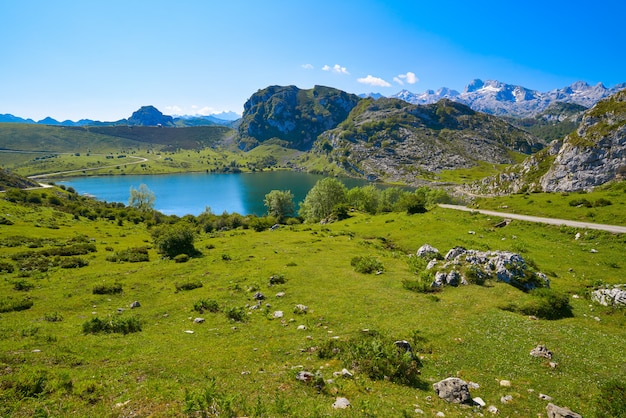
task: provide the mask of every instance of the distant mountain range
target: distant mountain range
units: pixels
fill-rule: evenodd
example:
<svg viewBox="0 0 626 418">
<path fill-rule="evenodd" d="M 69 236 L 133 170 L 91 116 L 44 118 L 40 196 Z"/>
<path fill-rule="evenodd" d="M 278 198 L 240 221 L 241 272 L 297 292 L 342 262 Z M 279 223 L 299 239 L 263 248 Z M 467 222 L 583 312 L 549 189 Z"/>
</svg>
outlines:
<svg viewBox="0 0 626 418">
<path fill-rule="evenodd" d="M 626 82 L 607 89 L 601 82 L 593 86 L 581 81 L 576 82 L 569 86 L 544 92 L 529 89 L 522 86 L 508 84 L 493 80 L 483 81 L 479 79 L 474 79 L 468 84 L 463 92 L 458 91 L 444 87 L 435 91 L 431 90 L 416 94 L 404 89 L 391 97 L 398 98 L 413 104 L 431 104 L 445 98 L 467 105 L 474 110 L 498 116 L 527 117 L 533 117 L 547 109 L 550 105 L 557 102 L 577 104 L 589 108 L 601 100 L 618 92 L 626 87 Z"/>
<path fill-rule="evenodd" d="M 205 126 L 216 125 L 231 126 L 240 116 L 233 112 L 223 112 L 218 115 L 213 115 L 205 116 L 199 115 L 169 116 L 165 115 L 153 106 L 143 106 L 135 112 L 127 119 L 123 119 L 116 121 L 104 122 L 87 119 L 82 119 L 76 122 L 70 120 L 58 121 L 50 117 L 37 121 L 30 119 L 26 119 L 10 114 L 0 114 L 0 122 L 34 124 L 57 126 L 72 126 L 76 127 L 91 126 L 153 126 L 176 127 Z"/>
</svg>

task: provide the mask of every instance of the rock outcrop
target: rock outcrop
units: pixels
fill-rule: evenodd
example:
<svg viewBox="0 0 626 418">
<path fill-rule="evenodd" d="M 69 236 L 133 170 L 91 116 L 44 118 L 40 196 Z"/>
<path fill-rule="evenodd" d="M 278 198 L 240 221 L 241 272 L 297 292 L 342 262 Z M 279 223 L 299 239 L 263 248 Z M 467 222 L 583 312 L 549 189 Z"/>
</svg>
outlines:
<svg viewBox="0 0 626 418">
<path fill-rule="evenodd" d="M 433 387 L 437 395 L 441 398 L 451 403 L 467 404 L 472 403 L 472 399 L 469 390 L 467 382 L 466 382 L 459 378 L 452 377 L 433 384 Z"/>
<path fill-rule="evenodd" d="M 591 300 L 605 306 L 626 307 L 626 284 L 621 285 L 617 285 L 611 288 L 604 288 L 596 290 L 591 293 Z"/>
</svg>

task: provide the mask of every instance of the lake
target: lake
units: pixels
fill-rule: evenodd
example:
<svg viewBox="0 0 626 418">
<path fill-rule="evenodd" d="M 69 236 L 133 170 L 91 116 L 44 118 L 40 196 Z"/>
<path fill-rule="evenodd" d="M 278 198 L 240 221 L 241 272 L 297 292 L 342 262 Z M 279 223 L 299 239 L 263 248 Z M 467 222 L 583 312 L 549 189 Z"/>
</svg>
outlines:
<svg viewBox="0 0 626 418">
<path fill-rule="evenodd" d="M 272 190 L 290 190 L 293 195 L 296 206 L 303 200 L 310 189 L 325 176 L 289 171 L 273 171 L 269 172 L 230 174 L 194 173 L 159 175 L 135 175 L 92 177 L 79 177 L 56 182 L 73 188 L 80 194 L 87 194 L 101 201 L 128 203 L 131 187 L 137 189 L 143 183 L 155 194 L 155 209 L 165 214 L 183 216 L 188 214 L 199 215 L 209 206 L 213 213 L 220 214 L 225 211 L 231 213 L 235 212 L 243 215 L 252 214 L 261 216 L 265 214 L 264 196 Z M 370 184 L 365 180 L 342 178 L 341 181 L 349 188 Z"/>
</svg>

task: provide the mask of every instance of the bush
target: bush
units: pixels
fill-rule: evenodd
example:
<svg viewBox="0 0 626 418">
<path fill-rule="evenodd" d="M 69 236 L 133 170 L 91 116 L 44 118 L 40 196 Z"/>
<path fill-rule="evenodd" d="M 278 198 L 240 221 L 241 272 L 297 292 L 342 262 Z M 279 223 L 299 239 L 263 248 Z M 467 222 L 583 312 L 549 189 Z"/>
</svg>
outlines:
<svg viewBox="0 0 626 418">
<path fill-rule="evenodd" d="M 60 267 L 63 268 L 69 269 L 70 268 L 79 268 L 87 266 L 89 263 L 86 259 L 79 257 L 68 257 L 70 258 L 65 258 L 60 261 Z"/>
<path fill-rule="evenodd" d="M 573 316 L 571 306 L 567 295 L 555 291 L 549 288 L 537 288 L 529 292 L 531 298 L 520 306 L 513 303 L 501 307 L 501 309 L 526 315 L 531 315 L 539 318 L 551 320 L 559 319 Z"/>
<path fill-rule="evenodd" d="M 30 309 L 33 305 L 32 300 L 26 298 L 19 300 L 15 300 L 9 296 L 8 298 L 4 298 L 0 299 L 0 313 L 4 313 L 14 311 L 20 311 Z"/>
<path fill-rule="evenodd" d="M 48 322 L 59 322 L 63 321 L 63 316 L 57 312 L 55 312 L 51 314 L 44 314 L 44 315 L 43 319 Z"/>
<path fill-rule="evenodd" d="M 418 360 L 409 352 L 396 346 L 393 339 L 387 338 L 374 330 L 366 333 L 361 333 L 347 341 L 330 340 L 319 348 L 318 355 L 321 359 L 337 358 L 343 361 L 346 367 L 353 368 L 374 380 L 383 380 L 388 379 L 394 382 L 415 387 L 419 385 L 420 365 Z"/>
<path fill-rule="evenodd" d="M 145 262 L 149 261 L 149 256 L 147 247 L 135 247 L 119 251 L 112 255 L 107 256 L 105 260 L 112 262 Z"/>
<path fill-rule="evenodd" d="M 118 317 L 113 317 L 105 320 L 95 317 L 83 323 L 82 329 L 84 334 L 111 333 L 118 333 L 125 334 L 142 331 L 140 320 L 135 317 L 122 318 Z"/>
<path fill-rule="evenodd" d="M 21 291 L 27 291 L 31 290 L 34 286 L 33 284 L 27 281 L 22 279 L 23 280 L 16 280 L 12 282 L 14 290 Z"/>
<path fill-rule="evenodd" d="M 233 321 L 238 322 L 244 322 L 248 320 L 246 310 L 242 307 L 230 307 L 225 313 L 227 318 Z"/>
<path fill-rule="evenodd" d="M 604 198 L 600 198 L 594 202 L 594 206 L 597 207 L 601 207 L 608 206 L 612 205 L 612 202 L 609 200 Z"/>
<path fill-rule="evenodd" d="M 593 205 L 587 199 L 583 198 L 577 198 L 570 200 L 569 205 L 569 206 L 576 207 L 582 207 L 591 208 Z"/>
<path fill-rule="evenodd" d="M 280 274 L 275 274 L 277 275 L 272 275 L 269 279 L 269 284 L 270 286 L 280 284 L 284 284 L 286 281 L 284 276 Z"/>
<path fill-rule="evenodd" d="M 92 289 L 92 293 L 94 294 L 98 294 L 102 295 L 107 294 L 117 294 L 122 293 L 122 285 L 118 283 L 114 283 L 112 284 L 107 284 L 97 285 Z"/>
<path fill-rule="evenodd" d="M 430 293 L 439 291 L 441 289 L 432 286 L 434 279 L 432 271 L 426 270 L 418 273 L 415 279 L 404 279 L 402 282 L 403 288 L 412 291 L 420 293 Z"/>
<path fill-rule="evenodd" d="M 220 311 L 218 302 L 214 300 L 208 299 L 201 299 L 194 303 L 194 310 L 200 313 L 209 312 L 215 313 Z"/>
<path fill-rule="evenodd" d="M 4 261 L 0 261 L 0 273 L 12 273 L 14 272 L 14 268 L 13 264 Z"/>
<path fill-rule="evenodd" d="M 180 254 L 187 254 L 191 256 L 194 256 L 199 253 L 194 246 L 195 233 L 190 226 L 182 223 L 178 223 L 174 225 L 167 225 L 156 229 L 151 233 L 159 252 L 172 259 Z"/>
<path fill-rule="evenodd" d="M 600 395 L 595 398 L 596 417 L 601 418 L 626 417 L 626 383 L 622 380 L 614 378 L 603 383 L 600 387 Z"/>
<path fill-rule="evenodd" d="M 204 285 L 200 282 L 198 281 L 186 281 L 188 282 L 180 283 L 175 283 L 175 287 L 177 292 L 180 291 L 192 290 L 198 288 L 200 288 Z"/>
<path fill-rule="evenodd" d="M 351 265 L 355 271 L 361 273 L 368 274 L 381 271 L 384 269 L 383 264 L 379 260 L 374 257 L 370 256 L 357 256 L 352 258 Z"/>
<path fill-rule="evenodd" d="M 186 263 L 189 259 L 190 257 L 186 254 L 179 254 L 173 258 L 176 263 Z"/>
</svg>

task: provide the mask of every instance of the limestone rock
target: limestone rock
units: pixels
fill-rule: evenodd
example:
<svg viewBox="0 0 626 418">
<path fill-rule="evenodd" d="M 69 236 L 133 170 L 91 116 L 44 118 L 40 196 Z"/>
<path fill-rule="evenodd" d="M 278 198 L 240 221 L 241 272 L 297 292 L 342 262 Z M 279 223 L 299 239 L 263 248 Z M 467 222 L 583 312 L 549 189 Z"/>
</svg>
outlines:
<svg viewBox="0 0 626 418">
<path fill-rule="evenodd" d="M 451 403 L 458 403 L 462 404 L 471 403 L 471 398 L 468 386 L 466 382 L 459 378 L 452 377 L 433 384 L 433 387 L 437 395 L 441 398 Z"/>
<path fill-rule="evenodd" d="M 438 258 L 440 254 L 438 249 L 428 244 L 424 244 L 419 248 L 417 252 L 417 256 L 429 259 Z"/>
<path fill-rule="evenodd" d="M 531 349 L 530 355 L 536 357 L 542 357 L 547 359 L 551 359 L 553 354 L 551 351 L 546 348 L 547 347 L 543 345 L 539 345 L 532 350 Z"/>
<path fill-rule="evenodd" d="M 351 405 L 348 399 L 343 397 L 337 397 L 335 401 L 332 406 L 335 409 L 345 409 L 350 407 Z"/>
<path fill-rule="evenodd" d="M 596 302 L 602 305 L 607 306 L 626 307 L 626 285 L 622 284 L 623 285 L 617 285 L 612 288 L 605 288 L 596 290 L 591 293 L 591 297 L 592 301 Z"/>
<path fill-rule="evenodd" d="M 551 403 L 546 406 L 547 414 L 547 418 L 582 418 L 581 415 L 572 411 L 567 408 L 557 406 Z"/>
<path fill-rule="evenodd" d="M 131 303 L 130 306 L 131 309 L 137 308 L 141 306 L 139 302 L 137 301 L 135 301 Z"/>
</svg>

